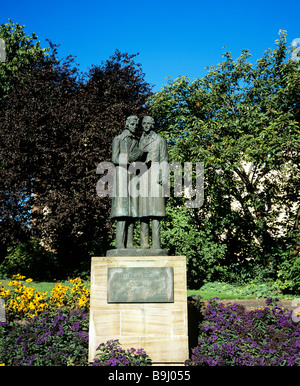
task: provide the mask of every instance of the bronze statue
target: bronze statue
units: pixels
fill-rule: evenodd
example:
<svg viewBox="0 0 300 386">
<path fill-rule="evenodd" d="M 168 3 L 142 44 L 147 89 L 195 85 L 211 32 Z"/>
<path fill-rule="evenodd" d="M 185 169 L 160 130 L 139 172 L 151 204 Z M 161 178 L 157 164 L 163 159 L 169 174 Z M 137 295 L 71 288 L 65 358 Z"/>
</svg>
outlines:
<svg viewBox="0 0 300 386">
<path fill-rule="evenodd" d="M 138 198 L 130 195 L 128 190 L 128 186 L 133 176 L 133 174 L 128 171 L 128 166 L 133 162 L 139 159 L 142 153 L 138 149 L 138 140 L 135 135 L 139 117 L 131 116 L 127 118 L 124 131 L 121 134 L 114 138 L 112 146 L 112 161 L 116 168 L 114 186 L 114 194 L 112 199 L 111 218 L 117 220 L 116 227 L 116 249 L 133 248 L 133 232 L 134 222 L 138 216 Z"/>
<path fill-rule="evenodd" d="M 166 140 L 157 135 L 154 130 L 154 118 L 147 116 L 142 119 L 142 125 L 143 133 L 139 141 L 136 136 L 136 132 L 138 123 L 138 117 L 134 116 L 127 117 L 124 131 L 113 140 L 112 149 L 112 161 L 116 168 L 114 182 L 114 192 L 112 200 L 111 218 L 117 220 L 116 229 L 116 249 L 134 249 L 133 244 L 133 233 L 135 221 L 139 218 L 141 222 L 141 249 L 145 251 L 150 248 L 149 241 L 149 232 L 150 222 L 152 222 L 152 239 L 153 249 L 161 251 L 160 222 L 162 218 L 166 215 L 165 206 L 164 184 L 168 184 L 168 157 Z M 134 195 L 131 189 L 133 185 L 138 187 Z"/>
<path fill-rule="evenodd" d="M 168 175 L 168 171 L 166 168 L 168 161 L 168 157 L 166 140 L 157 135 L 154 130 L 154 118 L 147 116 L 143 118 L 142 125 L 143 133 L 139 142 L 139 147 L 141 151 L 147 151 L 147 156 L 145 162 L 148 167 L 146 172 L 141 175 L 140 180 L 141 188 L 145 190 L 146 194 L 139 195 L 139 217 L 141 220 L 141 249 L 149 249 L 149 224 L 152 219 L 152 243 L 154 249 L 161 249 L 160 226 L 160 222 L 162 218 L 166 216 L 164 190 L 162 184 L 167 183 Z"/>
</svg>

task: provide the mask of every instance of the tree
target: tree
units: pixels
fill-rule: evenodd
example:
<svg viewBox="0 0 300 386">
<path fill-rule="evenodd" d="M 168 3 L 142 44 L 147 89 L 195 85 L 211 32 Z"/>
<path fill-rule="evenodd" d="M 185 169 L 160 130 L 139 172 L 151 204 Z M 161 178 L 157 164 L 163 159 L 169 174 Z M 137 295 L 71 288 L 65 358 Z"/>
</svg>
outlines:
<svg viewBox="0 0 300 386">
<path fill-rule="evenodd" d="M 18 23 L 14 24 L 10 18 L 8 24 L 0 24 L 0 38 L 5 42 L 5 50 L 6 56 L 5 61 L 0 61 L 0 99 L 6 96 L 10 86 L 11 78 L 17 75 L 21 69 L 29 69 L 32 67 L 32 63 L 37 61 L 47 54 L 49 48 L 41 48 L 40 44 L 34 32 L 30 36 L 25 34 L 24 29 L 25 26 L 20 26 Z"/>
<path fill-rule="evenodd" d="M 182 77 L 168 83 L 161 91 L 153 95 L 150 106 L 163 135 L 169 141 L 171 160 L 176 161 L 204 162 L 205 184 L 205 204 L 197 210 L 190 210 L 188 215 L 193 219 L 193 227 L 210 243 L 226 246 L 226 252 L 217 248 L 214 258 L 216 262 L 216 279 L 221 266 L 226 266 L 234 278 L 237 268 L 240 277 L 248 275 L 250 265 L 254 267 L 251 272 L 253 278 L 255 268 L 258 273 L 276 276 L 276 270 L 282 256 L 282 246 L 296 234 L 295 227 L 299 205 L 298 183 L 299 179 L 299 114 L 300 90 L 299 63 L 287 59 L 286 33 L 281 31 L 275 49 L 266 51 L 261 59 L 257 61 L 255 69 L 248 61 L 250 53 L 245 49 L 237 60 L 233 60 L 230 53 L 224 53 L 225 60 L 218 65 L 210 67 L 208 72 L 203 78 L 190 82 L 188 78 Z M 190 262 L 193 266 L 206 267 L 205 256 L 195 262 Z M 205 275 L 200 275 L 201 280 L 205 280 Z M 295 246 L 295 242 L 287 244 Z M 245 272 L 243 265 L 248 267 Z"/>
<path fill-rule="evenodd" d="M 31 210 L 36 201 L 35 197 L 41 193 L 39 186 L 43 185 L 43 176 L 48 174 L 55 175 L 55 171 L 65 154 L 65 148 L 71 131 L 70 118 L 66 112 L 69 106 L 78 92 L 79 84 L 76 78 L 77 72 L 70 68 L 71 60 L 61 63 L 56 56 L 56 48 L 51 45 L 52 54 L 48 56 L 43 56 L 37 61 L 33 61 L 30 67 L 20 68 L 16 74 L 10 78 L 8 97 L 1 100 L 1 113 L 0 117 L 1 133 L 0 141 L 1 205 L 1 243 L 4 250 L 13 243 L 24 242 L 30 237 L 36 234 L 36 223 L 32 222 L 35 215 Z M 60 188 L 54 186 L 50 187 L 44 185 L 43 189 Z"/>
<path fill-rule="evenodd" d="M 96 174 L 96 168 L 101 161 L 111 161 L 111 146 L 113 138 L 123 130 L 128 115 L 136 114 L 140 116 L 147 111 L 144 107 L 147 97 L 151 95 L 150 87 L 144 80 L 144 76 L 139 65 L 132 60 L 136 56 L 116 51 L 114 55 L 99 66 L 93 66 L 89 73 L 86 82 L 82 83 L 79 91 L 73 101 L 72 114 L 69 106 L 64 116 L 72 115 L 71 132 L 64 146 L 65 150 L 65 156 L 58 169 L 56 178 L 51 173 L 38 177 L 43 186 L 55 186 L 55 189 L 39 190 L 39 207 L 47 207 L 47 214 L 40 215 L 38 220 L 38 228 L 48 235 L 49 243 L 63 256 L 66 263 L 72 266 L 74 262 L 90 264 L 88 257 L 96 254 L 104 255 L 109 248 L 113 232 L 109 216 L 111 203 L 109 198 L 99 198 L 96 193 L 96 185 L 101 176 Z"/>
<path fill-rule="evenodd" d="M 48 56 L 42 56 L 29 67 L 19 69 L 16 76 L 10 79 L 8 97 L 1 101 L 0 123 L 1 127 L 0 152 L 1 195 L 0 199 L 1 215 L 0 225 L 1 233 L 1 244 L 6 248 L 15 243 L 24 242 L 33 237 L 38 238 L 46 248 L 54 252 L 65 274 L 76 267 L 81 270 L 90 264 L 89 256 L 96 253 L 103 254 L 108 247 L 112 231 L 109 219 L 110 203 L 108 199 L 100 199 L 96 193 L 96 183 L 100 177 L 95 173 L 99 162 L 110 159 L 111 144 L 113 137 L 123 129 L 128 114 L 140 114 L 145 110 L 143 106 L 150 93 L 150 87 L 144 80 L 140 66 L 133 61 L 134 55 L 123 54 L 117 51 L 110 59 L 98 66 L 94 66 L 88 75 L 81 74 L 74 63 L 74 58 L 59 59 L 56 46 L 50 43 L 50 52 Z"/>
</svg>

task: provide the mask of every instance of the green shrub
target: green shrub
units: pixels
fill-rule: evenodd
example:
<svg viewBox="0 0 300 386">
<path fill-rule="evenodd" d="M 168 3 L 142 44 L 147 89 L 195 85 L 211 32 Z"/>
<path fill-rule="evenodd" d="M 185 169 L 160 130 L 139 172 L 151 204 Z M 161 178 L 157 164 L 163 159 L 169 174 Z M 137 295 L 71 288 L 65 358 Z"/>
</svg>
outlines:
<svg viewBox="0 0 300 386">
<path fill-rule="evenodd" d="M 278 279 L 276 282 L 281 290 L 288 293 L 292 293 L 296 295 L 300 294 L 300 258 L 299 256 L 295 258 L 295 255 L 291 253 L 289 257 L 283 261 L 280 265 L 277 273 Z"/>
<path fill-rule="evenodd" d="M 225 259 L 226 250 L 227 246 L 214 240 L 212 233 L 209 228 L 202 230 L 195 226 L 191 211 L 184 206 L 179 206 L 177 201 L 170 198 L 166 209 L 167 216 L 162 223 L 162 242 L 164 247 L 168 250 L 170 255 L 183 255 L 187 257 L 187 275 L 188 287 L 193 289 L 197 288 L 206 281 L 227 280 L 228 268 Z"/>
<path fill-rule="evenodd" d="M 55 254 L 48 251 L 42 246 L 38 240 L 34 239 L 11 247 L 7 250 L 9 252 L 0 265 L 0 273 L 1 277 L 12 277 L 16 272 L 27 277 L 31 277 L 37 280 L 48 280 L 56 277 L 57 271 L 57 263 Z"/>
</svg>

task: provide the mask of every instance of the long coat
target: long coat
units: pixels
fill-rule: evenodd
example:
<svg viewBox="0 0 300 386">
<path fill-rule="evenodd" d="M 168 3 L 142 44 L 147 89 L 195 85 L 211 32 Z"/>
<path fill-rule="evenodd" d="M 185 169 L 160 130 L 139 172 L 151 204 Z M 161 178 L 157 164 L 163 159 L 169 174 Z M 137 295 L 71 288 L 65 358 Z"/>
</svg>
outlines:
<svg viewBox="0 0 300 386">
<path fill-rule="evenodd" d="M 139 142 L 139 146 L 140 150 L 148 152 L 147 157 L 145 162 L 148 167 L 147 171 L 140 176 L 140 192 L 138 210 L 139 208 L 139 217 L 162 217 L 166 216 L 165 205 L 165 199 L 164 190 L 161 184 L 161 182 L 165 183 L 169 177 L 169 171 L 167 166 L 168 160 L 167 145 L 166 140 L 158 136 L 155 132 L 151 131 L 147 136 L 144 132 Z"/>
<path fill-rule="evenodd" d="M 127 217 L 138 217 L 138 197 L 131 197 L 128 192 L 128 187 L 130 182 L 134 175 L 127 170 L 130 163 L 138 159 L 141 152 L 138 149 L 138 140 L 133 136 L 129 130 L 125 129 L 121 134 L 114 138 L 112 145 L 112 161 L 116 167 L 115 170 L 113 186 L 113 194 L 110 218 Z"/>
</svg>

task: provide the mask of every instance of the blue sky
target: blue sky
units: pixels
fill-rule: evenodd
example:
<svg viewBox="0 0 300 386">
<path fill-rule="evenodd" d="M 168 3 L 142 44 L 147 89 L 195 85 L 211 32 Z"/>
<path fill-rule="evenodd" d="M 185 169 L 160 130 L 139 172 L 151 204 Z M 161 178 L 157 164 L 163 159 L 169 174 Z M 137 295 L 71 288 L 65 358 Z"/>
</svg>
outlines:
<svg viewBox="0 0 300 386">
<path fill-rule="evenodd" d="M 26 33 L 36 33 L 43 47 L 47 46 L 45 39 L 50 39 L 54 43 L 60 44 L 59 56 L 64 57 L 70 54 L 76 57 L 82 71 L 85 71 L 94 64 L 99 64 L 113 54 L 115 49 L 132 54 L 140 53 L 136 61 L 142 64 L 146 81 L 155 85 L 154 92 L 167 83 L 167 77 L 187 76 L 191 79 L 202 77 L 205 73 L 205 67 L 217 64 L 222 61 L 222 54 L 226 51 L 231 51 L 234 58 L 238 57 L 242 49 L 249 49 L 252 55 L 251 62 L 255 63 L 267 48 L 273 48 L 280 29 L 286 29 L 289 43 L 300 36 L 299 12 L 300 6 L 299 0 L 253 0 L 249 1 L 239 0 L 222 1 L 218 0 L 171 0 L 117 0 L 113 1 L 101 0 L 59 0 L 44 1 L 22 0 L 2 1 L 0 8 L 0 23 L 7 23 L 9 18 L 14 22 L 25 26 Z"/>
</svg>

